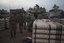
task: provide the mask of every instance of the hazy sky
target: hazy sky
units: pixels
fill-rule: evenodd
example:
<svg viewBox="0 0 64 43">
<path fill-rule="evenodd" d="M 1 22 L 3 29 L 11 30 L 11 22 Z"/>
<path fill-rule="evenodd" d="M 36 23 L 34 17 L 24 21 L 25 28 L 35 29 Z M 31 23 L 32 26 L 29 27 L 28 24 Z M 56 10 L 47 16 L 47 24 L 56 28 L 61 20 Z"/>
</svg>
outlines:
<svg viewBox="0 0 64 43">
<path fill-rule="evenodd" d="M 9 10 L 11 7 L 13 9 L 20 8 L 24 7 L 25 10 L 29 8 L 30 7 L 34 7 L 35 5 L 36 4 L 37 4 L 41 7 L 45 7 L 47 11 L 51 9 L 54 4 L 56 4 L 61 7 L 59 8 L 64 10 L 64 0 L 0 0 L 0 9 L 4 9 L 2 8 Z"/>
</svg>

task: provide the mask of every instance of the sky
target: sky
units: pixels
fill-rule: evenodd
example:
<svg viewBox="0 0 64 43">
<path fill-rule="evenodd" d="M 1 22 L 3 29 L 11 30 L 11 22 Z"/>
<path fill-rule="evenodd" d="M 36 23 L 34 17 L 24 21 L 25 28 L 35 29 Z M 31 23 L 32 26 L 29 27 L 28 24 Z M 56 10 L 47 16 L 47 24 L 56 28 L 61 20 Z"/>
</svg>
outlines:
<svg viewBox="0 0 64 43">
<path fill-rule="evenodd" d="M 37 4 L 41 7 L 45 7 L 48 12 L 51 8 L 52 10 L 53 5 L 56 4 L 61 8 L 59 9 L 63 9 L 64 11 L 64 0 L 0 0 L 0 9 L 4 9 L 9 11 L 9 9 L 21 9 L 22 7 L 26 10 L 30 8 L 28 7 L 32 7 L 32 8 Z"/>
</svg>

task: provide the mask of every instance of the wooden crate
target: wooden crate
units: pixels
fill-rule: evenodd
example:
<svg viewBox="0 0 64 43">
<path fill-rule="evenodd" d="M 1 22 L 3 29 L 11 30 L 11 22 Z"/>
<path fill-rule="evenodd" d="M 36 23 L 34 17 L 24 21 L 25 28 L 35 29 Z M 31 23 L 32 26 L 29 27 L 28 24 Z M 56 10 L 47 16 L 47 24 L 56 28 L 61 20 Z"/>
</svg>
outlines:
<svg viewBox="0 0 64 43">
<path fill-rule="evenodd" d="M 4 19 L 0 19 L 0 31 L 5 29 L 5 23 Z"/>
<path fill-rule="evenodd" d="M 35 22 L 34 20 L 33 27 L 32 39 L 32 43 L 64 43 L 64 25 L 61 24 L 56 22 L 45 22 L 41 20 L 40 21 L 36 20 Z"/>
</svg>

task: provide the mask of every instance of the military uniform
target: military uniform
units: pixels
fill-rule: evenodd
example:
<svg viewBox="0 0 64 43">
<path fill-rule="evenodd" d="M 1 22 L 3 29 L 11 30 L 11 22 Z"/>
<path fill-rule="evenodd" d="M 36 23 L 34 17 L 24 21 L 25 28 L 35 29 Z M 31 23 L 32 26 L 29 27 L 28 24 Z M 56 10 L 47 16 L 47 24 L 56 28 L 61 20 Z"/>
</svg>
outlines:
<svg viewBox="0 0 64 43">
<path fill-rule="evenodd" d="M 26 29 L 26 15 L 23 13 L 22 12 L 23 16 L 23 29 Z"/>
<path fill-rule="evenodd" d="M 23 18 L 23 14 L 21 14 L 23 13 L 19 14 L 17 18 L 19 23 L 19 28 L 21 33 L 22 33 L 23 25 L 24 19 Z"/>
<path fill-rule="evenodd" d="M 15 15 L 14 15 L 12 16 L 11 16 L 9 20 L 10 26 L 10 31 L 11 37 L 16 37 L 16 33 L 17 23 L 17 19 Z"/>
<path fill-rule="evenodd" d="M 32 31 L 33 20 L 30 15 L 27 17 L 27 21 L 28 31 Z"/>
</svg>

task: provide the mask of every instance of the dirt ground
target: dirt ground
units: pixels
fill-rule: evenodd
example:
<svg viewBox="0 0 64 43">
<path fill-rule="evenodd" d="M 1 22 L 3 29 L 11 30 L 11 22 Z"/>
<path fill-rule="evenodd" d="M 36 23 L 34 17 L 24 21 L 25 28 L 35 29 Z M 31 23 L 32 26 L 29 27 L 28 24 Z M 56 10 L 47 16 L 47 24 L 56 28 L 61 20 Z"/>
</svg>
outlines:
<svg viewBox="0 0 64 43">
<path fill-rule="evenodd" d="M 22 31 L 24 32 L 22 33 L 20 33 L 18 27 L 16 33 L 16 38 L 10 39 L 11 35 L 10 37 L 10 29 L 5 29 L 7 30 L 0 31 L 0 43 L 23 43 L 22 40 L 23 39 L 26 37 L 30 36 L 31 37 L 32 36 L 30 32 L 27 31 L 27 29 Z"/>
</svg>

